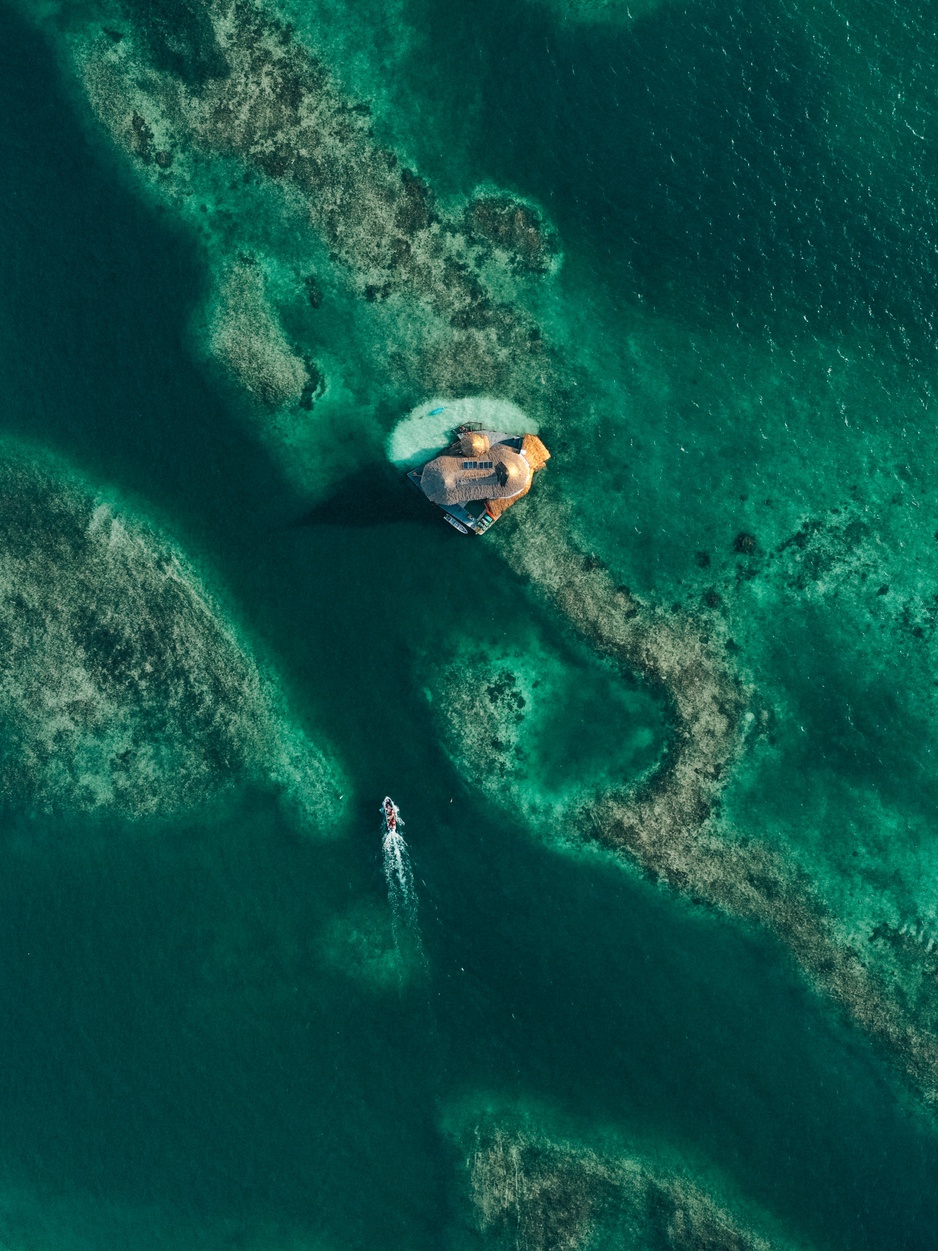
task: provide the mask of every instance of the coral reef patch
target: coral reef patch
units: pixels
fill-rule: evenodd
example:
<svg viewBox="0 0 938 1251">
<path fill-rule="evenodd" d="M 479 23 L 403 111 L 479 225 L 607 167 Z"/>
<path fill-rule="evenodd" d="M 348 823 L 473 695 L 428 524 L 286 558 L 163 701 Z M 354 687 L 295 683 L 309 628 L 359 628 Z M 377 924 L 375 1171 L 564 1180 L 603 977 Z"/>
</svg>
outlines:
<svg viewBox="0 0 938 1251">
<path fill-rule="evenodd" d="M 794 1245 L 765 1214 L 746 1204 L 718 1199 L 694 1178 L 685 1161 L 658 1161 L 610 1140 L 593 1146 L 548 1128 L 531 1110 L 512 1107 L 479 1114 L 472 1125 L 459 1125 L 455 1132 L 465 1153 L 469 1197 L 479 1229 L 484 1233 L 488 1245 L 532 1251 L 582 1251 L 612 1245 L 661 1248 L 676 1251 L 788 1251 Z"/>
<path fill-rule="evenodd" d="M 263 280 L 256 265 L 243 263 L 231 269 L 219 287 L 210 336 L 212 354 L 248 392 L 267 408 L 299 402 L 311 380 L 306 365 L 293 351 L 264 297 Z"/>
<path fill-rule="evenodd" d="M 336 795 L 337 768 L 287 717 L 274 675 L 264 671 L 224 618 L 195 572 L 166 540 L 62 468 L 5 448 L 0 463 L 0 631 L 5 661 L 0 688 L 0 721 L 2 725 L 2 793 L 8 801 L 29 807 L 115 813 L 130 817 L 168 817 L 220 800 L 242 785 L 273 786 L 301 811 L 304 821 L 318 827 L 324 803 Z"/>
<path fill-rule="evenodd" d="M 627 664 L 667 692 L 675 707 L 674 738 L 666 759 L 650 783 L 620 807 L 617 801 L 607 800 L 591 818 L 618 845 L 629 848 L 646 865 L 674 885 L 682 885 L 681 859 L 691 831 L 698 832 L 706 825 L 717 801 L 724 773 L 738 752 L 745 693 L 737 677 L 719 656 L 715 643 L 688 618 L 649 606 L 622 587 L 616 587 L 596 562 L 558 543 L 556 524 L 545 524 L 545 513 L 556 508 L 556 501 L 539 500 L 535 511 L 502 541 L 502 551 L 518 575 L 529 578 L 598 650 Z"/>
<path fill-rule="evenodd" d="M 501 638 L 473 639 L 454 658 L 439 666 L 427 684 L 442 737 L 456 765 L 471 770 L 473 781 L 496 803 L 544 827 L 543 821 L 563 839 L 568 818 L 625 778 L 637 779 L 654 768 L 663 737 L 662 700 L 591 650 L 534 635 L 520 643 Z M 579 838 L 579 822 L 573 824 Z"/>
<path fill-rule="evenodd" d="M 401 384 L 458 395 L 471 391 L 497 394 L 540 410 L 558 387 L 552 357 L 535 322 L 512 297 L 513 283 L 556 266 L 557 242 L 534 207 L 501 193 L 482 195 L 466 208 L 451 211 L 438 202 L 425 180 L 376 139 L 368 109 L 345 97 L 323 62 L 294 36 L 292 28 L 268 9 L 245 0 L 219 0 L 199 9 L 198 38 L 176 34 L 171 48 L 162 16 L 155 19 L 147 6 L 128 5 L 123 14 L 124 35 L 117 43 L 94 24 L 69 35 L 88 98 L 103 124 L 161 194 L 171 196 L 186 214 L 204 196 L 226 203 L 215 231 L 229 252 L 249 231 L 250 198 L 238 173 L 226 188 L 235 164 L 279 197 L 282 214 L 310 230 L 365 304 L 380 306 L 395 345 L 388 362 Z"/>
<path fill-rule="evenodd" d="M 675 706 L 671 745 L 658 769 L 634 788 L 610 792 L 582 809 L 579 824 L 584 835 L 629 855 L 658 880 L 734 915 L 763 923 L 783 939 L 819 988 L 831 995 L 901 1063 L 930 1102 L 938 1098 L 938 1038 L 930 1020 L 911 1007 L 900 986 L 861 959 L 855 946 L 844 937 L 810 877 L 771 847 L 737 831 L 721 817 L 721 795 L 727 771 L 742 750 L 746 734 L 759 719 L 747 705 L 753 699 L 727 657 L 726 642 L 718 621 L 696 622 L 687 615 L 643 604 L 624 587 L 616 587 L 601 563 L 561 544 L 538 516 L 557 503 L 540 499 L 520 525 L 499 540 L 511 567 L 531 581 L 595 647 L 629 665 L 667 691 Z"/>
<path fill-rule="evenodd" d="M 506 252 L 520 269 L 535 273 L 547 272 L 558 247 L 556 239 L 544 230 L 538 210 L 510 197 L 500 194 L 478 196 L 467 205 L 465 212 L 466 227 L 470 240 L 483 239 Z"/>
</svg>

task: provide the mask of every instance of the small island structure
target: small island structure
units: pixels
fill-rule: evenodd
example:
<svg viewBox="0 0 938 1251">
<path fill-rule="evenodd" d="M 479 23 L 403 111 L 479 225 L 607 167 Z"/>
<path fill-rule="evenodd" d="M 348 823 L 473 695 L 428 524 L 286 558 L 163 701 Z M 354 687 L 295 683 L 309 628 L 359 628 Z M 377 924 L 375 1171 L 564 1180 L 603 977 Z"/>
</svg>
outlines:
<svg viewBox="0 0 938 1251">
<path fill-rule="evenodd" d="M 482 534 L 509 508 L 529 491 L 534 475 L 551 457 L 543 441 L 533 434 L 512 436 L 502 432 L 485 430 L 477 423 L 457 427 L 452 444 L 420 467 L 411 470 L 406 476 L 424 496 L 441 509 L 447 522 L 463 534 Z"/>
</svg>

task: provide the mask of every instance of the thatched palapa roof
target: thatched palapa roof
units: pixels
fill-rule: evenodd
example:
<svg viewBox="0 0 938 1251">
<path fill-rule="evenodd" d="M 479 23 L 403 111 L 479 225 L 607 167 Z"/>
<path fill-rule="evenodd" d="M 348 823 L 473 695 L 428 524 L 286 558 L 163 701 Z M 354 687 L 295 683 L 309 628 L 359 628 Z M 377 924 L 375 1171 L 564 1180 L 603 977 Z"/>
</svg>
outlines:
<svg viewBox="0 0 938 1251">
<path fill-rule="evenodd" d="M 532 434 L 523 435 L 522 453 L 531 465 L 532 472 L 536 472 L 543 467 L 550 458 L 550 453 L 539 437 Z"/>
<path fill-rule="evenodd" d="M 533 474 L 543 467 L 550 458 L 550 454 L 543 442 L 536 435 L 525 435 L 523 439 L 522 452 L 531 467 L 532 477 L 525 489 L 517 495 L 510 498 L 500 499 L 494 499 L 487 502 L 486 509 L 491 516 L 496 519 L 529 491 Z"/>
<path fill-rule="evenodd" d="M 475 432 L 464 436 L 444 453 L 425 464 L 420 480 L 421 488 L 430 500 L 440 505 L 462 504 L 474 501 L 486 501 L 490 514 L 497 516 L 529 490 L 534 473 L 545 464 L 550 454 L 537 435 L 524 435 L 520 451 L 499 440 L 506 437 L 492 432 Z"/>
<path fill-rule="evenodd" d="M 432 460 L 424 467 L 421 477 L 421 489 L 436 504 L 452 504 L 511 497 L 517 495 L 529 486 L 532 472 L 531 467 L 519 451 L 501 444 L 494 444 L 478 458 L 459 452 L 448 452 Z"/>
</svg>

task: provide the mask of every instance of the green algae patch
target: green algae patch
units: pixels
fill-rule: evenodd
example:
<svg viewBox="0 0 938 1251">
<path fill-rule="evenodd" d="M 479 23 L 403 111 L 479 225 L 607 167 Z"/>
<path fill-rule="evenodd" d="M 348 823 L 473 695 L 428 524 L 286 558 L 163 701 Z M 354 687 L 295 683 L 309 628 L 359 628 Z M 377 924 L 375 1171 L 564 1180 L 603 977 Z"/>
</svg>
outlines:
<svg viewBox="0 0 938 1251">
<path fill-rule="evenodd" d="M 545 1107 L 474 1100 L 451 1112 L 445 1128 L 465 1160 L 463 1202 L 468 1204 L 487 1245 L 531 1251 L 589 1251 L 609 1246 L 654 1247 L 677 1251 L 792 1251 L 795 1246 L 770 1215 L 735 1193 L 731 1185 L 713 1169 L 700 1167 L 676 1152 L 629 1142 L 613 1131 L 571 1125 Z"/>
<path fill-rule="evenodd" d="M 265 672 L 230 625 L 194 570 L 167 540 L 59 465 L 34 463 L 8 448 L 0 463 L 0 630 L 5 658 L 0 693 L 0 718 L 3 724 L 2 785 L 6 800 L 28 807 L 114 813 L 132 817 L 170 817 L 220 800 L 246 785 L 274 786 L 306 825 L 325 832 L 320 815 L 342 790 L 338 768 L 288 716 L 274 675 Z"/>
</svg>

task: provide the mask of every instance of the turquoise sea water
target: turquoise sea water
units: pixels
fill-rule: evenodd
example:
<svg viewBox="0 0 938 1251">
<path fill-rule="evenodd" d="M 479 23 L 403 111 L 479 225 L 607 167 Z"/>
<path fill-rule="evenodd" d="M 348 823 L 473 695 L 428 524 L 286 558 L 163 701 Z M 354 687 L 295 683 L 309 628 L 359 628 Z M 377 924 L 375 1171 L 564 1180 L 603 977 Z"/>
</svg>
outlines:
<svg viewBox="0 0 938 1251">
<path fill-rule="evenodd" d="M 351 782 L 331 841 L 308 839 L 271 788 L 256 780 L 189 817 L 132 819 L 4 802 L 0 916 L 0 1243 L 11 1248 L 433 1248 L 486 1246 L 468 1211 L 461 1171 L 466 1148 L 444 1128 L 460 1102 L 553 1107 L 588 1142 L 597 1125 L 668 1169 L 674 1153 L 769 1213 L 797 1247 L 924 1249 L 936 1245 L 938 1136 L 889 1059 L 808 984 L 780 942 L 626 873 L 609 858 L 562 852 L 481 791 L 444 750 L 425 687 L 433 663 L 477 637 L 511 648 L 576 646 L 485 543 L 462 543 L 401 493 L 370 445 L 360 460 L 375 493 L 367 507 L 347 491 L 307 498 L 238 403 L 192 355 L 191 326 L 212 279 L 194 234 L 137 189 L 120 159 L 82 115 L 78 90 L 45 36 L 5 9 L 0 34 L 2 159 L 0 305 L 3 432 L 47 449 L 174 536 L 232 614 L 276 661 L 296 720 L 329 742 Z M 628 507 L 643 532 L 618 567 L 643 590 L 676 597 L 742 582 L 734 626 L 780 708 L 777 753 L 737 783 L 733 810 L 797 858 L 799 821 L 848 844 L 853 810 L 885 823 L 858 788 L 866 779 L 906 817 L 929 780 L 928 742 L 913 741 L 901 695 L 928 663 L 893 652 L 876 682 L 859 672 L 843 642 L 869 631 L 851 601 L 842 613 L 798 586 L 775 599 L 733 561 L 732 536 L 751 526 L 764 550 L 787 534 L 810 492 L 834 508 L 862 468 L 926 492 L 935 480 L 926 412 L 856 410 L 849 438 L 779 394 L 812 376 L 817 353 L 847 343 L 896 390 L 925 392 L 933 229 L 925 172 L 891 193 L 888 167 L 853 200 L 857 177 L 819 147 L 832 109 L 822 67 L 768 5 L 762 16 L 665 5 L 635 28 L 574 25 L 523 5 L 414 6 L 413 100 L 440 109 L 416 157 L 449 192 L 485 179 L 540 200 L 563 238 L 570 310 L 588 289 L 600 331 L 583 351 L 597 361 L 616 336 L 645 335 L 634 309 L 649 305 L 678 337 L 667 405 L 649 382 L 598 383 L 599 426 L 557 429 L 555 476 L 590 468 L 599 436 L 633 449 L 600 473 L 628 483 Z M 625 706 L 602 693 L 614 677 L 596 659 L 583 702 L 549 724 L 551 769 L 595 770 L 629 718 L 646 736 L 616 760 L 635 775 L 659 755 L 667 733 L 668 701 L 633 678 Z M 360 952 L 389 929 L 376 808 L 387 790 L 402 807 L 413 861 L 427 973 L 377 984 Z M 774 390 L 757 413 L 770 368 L 746 340 L 714 340 L 739 323 L 773 346 Z M 754 468 L 748 413 L 782 448 Z M 618 501 L 596 550 L 625 542 Z M 932 529 L 927 496 L 908 528 L 910 546 Z M 690 350 L 702 355 L 700 378 L 677 377 Z M 439 132 L 461 125 L 450 154 L 433 148 Z M 866 523 L 892 540 L 874 497 Z M 905 603 L 910 649 L 919 616 Z M 868 464 L 871 439 L 891 460 Z M 789 727 L 810 724 L 810 749 Z"/>
</svg>

